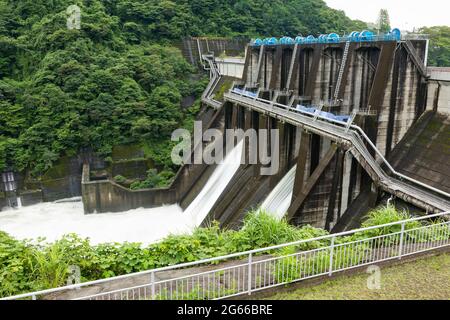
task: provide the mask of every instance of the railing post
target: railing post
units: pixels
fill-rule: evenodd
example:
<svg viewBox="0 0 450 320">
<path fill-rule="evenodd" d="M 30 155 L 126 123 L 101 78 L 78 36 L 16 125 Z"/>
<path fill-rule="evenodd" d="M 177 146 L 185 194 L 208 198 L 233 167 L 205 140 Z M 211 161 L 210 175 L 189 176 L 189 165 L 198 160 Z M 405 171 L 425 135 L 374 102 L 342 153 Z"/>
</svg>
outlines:
<svg viewBox="0 0 450 320">
<path fill-rule="evenodd" d="M 248 260 L 248 295 L 251 295 L 252 289 L 252 253 L 249 253 Z"/>
<path fill-rule="evenodd" d="M 155 300 L 155 276 L 154 272 L 151 272 L 151 299 L 154 300 Z"/>
<path fill-rule="evenodd" d="M 405 223 L 404 221 L 401 225 L 401 231 L 400 235 L 399 248 L 398 259 L 401 259 L 403 252 L 403 245 L 404 233 L 405 227 Z"/>
<path fill-rule="evenodd" d="M 37 300 L 36 295 L 32 295 L 32 300 Z"/>
<path fill-rule="evenodd" d="M 330 251 L 330 255 L 329 264 L 330 262 L 329 269 L 329 276 L 331 276 L 333 271 L 333 258 L 334 250 L 335 236 L 333 236 L 331 240 Z"/>
</svg>

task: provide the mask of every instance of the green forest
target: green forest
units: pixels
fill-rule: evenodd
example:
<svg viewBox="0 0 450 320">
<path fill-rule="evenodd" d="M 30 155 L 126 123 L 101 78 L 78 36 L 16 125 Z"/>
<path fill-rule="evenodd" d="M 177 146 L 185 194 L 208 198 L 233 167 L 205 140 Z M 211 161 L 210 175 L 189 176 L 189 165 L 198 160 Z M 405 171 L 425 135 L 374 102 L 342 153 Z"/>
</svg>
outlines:
<svg viewBox="0 0 450 320">
<path fill-rule="evenodd" d="M 199 97 L 207 81 L 184 59 L 173 43 L 186 36 L 226 36 L 224 37 L 311 34 L 360 30 L 367 26 L 364 22 L 351 20 L 341 11 L 330 9 L 324 1 L 310 0 L 267 1 L 263 0 L 180 0 L 176 1 L 138 0 L 0 0 L 0 172 L 9 166 L 18 171 L 29 170 L 34 177 L 43 174 L 61 157 L 75 155 L 81 150 L 91 150 L 107 158 L 115 145 L 146 142 L 154 163 L 168 170 L 175 170 L 168 161 L 171 131 L 192 121 L 199 104 L 185 111 L 180 106 L 181 98 L 188 96 Z M 74 4 L 81 8 L 81 30 L 68 30 L 66 7 Z M 436 58 L 437 63 L 448 63 L 448 50 L 446 58 Z"/>
</svg>

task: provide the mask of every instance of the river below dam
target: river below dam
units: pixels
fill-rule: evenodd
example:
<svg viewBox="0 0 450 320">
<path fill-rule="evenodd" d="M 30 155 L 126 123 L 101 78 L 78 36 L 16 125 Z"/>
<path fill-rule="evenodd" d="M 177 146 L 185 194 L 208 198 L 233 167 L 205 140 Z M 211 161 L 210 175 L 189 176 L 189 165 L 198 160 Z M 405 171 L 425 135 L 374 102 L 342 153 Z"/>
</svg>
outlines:
<svg viewBox="0 0 450 320">
<path fill-rule="evenodd" d="M 193 228 L 192 217 L 183 214 L 182 209 L 177 205 L 172 205 L 149 209 L 140 208 L 118 213 L 109 213 L 84 215 L 82 201 L 77 202 L 62 202 L 42 203 L 35 205 L 13 209 L 8 209 L 0 212 L 0 229 L 19 239 L 35 239 L 39 237 L 45 237 L 47 241 L 53 241 L 61 238 L 64 234 L 75 233 L 82 237 L 89 237 L 93 244 L 108 242 L 140 242 L 144 244 L 148 244 L 159 240 L 171 233 L 176 234 L 190 232 Z"/>
<path fill-rule="evenodd" d="M 154 208 L 140 208 L 118 213 L 84 214 L 81 199 L 69 199 L 62 201 L 44 203 L 18 208 L 8 208 L 0 212 L 0 230 L 8 233 L 12 236 L 19 239 L 36 239 L 44 236 L 48 242 L 60 239 L 64 234 L 75 233 L 84 238 L 89 237 L 92 244 L 111 242 L 139 242 L 145 245 L 156 242 L 171 234 L 191 233 L 195 227 L 199 226 L 221 195 L 239 167 L 242 153 L 242 141 L 234 148 L 216 168 L 201 191 L 188 208 L 184 211 L 177 205 L 170 205 Z"/>
</svg>

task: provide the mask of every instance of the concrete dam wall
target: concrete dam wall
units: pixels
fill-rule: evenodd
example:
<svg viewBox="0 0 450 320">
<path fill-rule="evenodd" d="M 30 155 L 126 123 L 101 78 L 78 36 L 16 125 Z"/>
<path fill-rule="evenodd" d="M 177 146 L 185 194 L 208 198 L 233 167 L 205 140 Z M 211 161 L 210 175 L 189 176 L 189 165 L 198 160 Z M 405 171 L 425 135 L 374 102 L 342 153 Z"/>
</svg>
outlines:
<svg viewBox="0 0 450 320">
<path fill-rule="evenodd" d="M 140 207 L 148 208 L 178 203 L 184 211 L 194 204 L 198 209 L 202 201 L 209 202 L 202 225 L 216 219 L 223 227 L 238 228 L 249 210 L 261 207 L 298 225 L 307 224 L 337 231 L 356 226 L 361 216 L 387 196 L 397 197 L 422 211 L 437 212 L 450 206 L 449 199 L 439 191 L 448 192 L 447 183 L 440 178 L 448 176 L 448 154 L 444 153 L 432 168 L 437 174 L 427 180 L 426 168 L 439 148 L 449 147 L 445 136 L 448 119 L 439 115 L 446 111 L 446 82 L 430 78 L 425 70 L 426 40 L 353 42 L 349 43 L 317 43 L 243 47 L 242 40 L 232 41 L 197 39 L 186 39 L 180 44 L 187 60 L 201 68 L 206 65 L 200 58 L 205 53 L 245 53 L 245 63 L 239 62 L 233 72 L 243 75 L 241 80 L 234 77 L 232 88 L 220 99 L 221 107 L 217 109 L 204 105 L 197 119 L 203 120 L 203 129 L 214 128 L 223 133 L 228 129 L 256 130 L 258 144 L 263 142 L 269 153 L 276 142 L 279 148 L 279 169 L 274 175 L 261 175 L 261 169 L 273 165 L 258 156 L 256 163 L 248 162 L 254 155 L 249 149 L 250 139 L 243 140 L 243 156 L 246 161 L 239 165 L 210 202 L 205 200 L 204 188 L 211 185 L 212 177 L 217 180 L 217 165 L 199 164 L 183 165 L 169 188 L 132 191 L 117 184 L 113 181 L 92 179 L 88 165 L 84 167 L 81 188 L 85 213 L 118 212 Z M 315 112 L 333 115 L 360 127 L 368 139 L 358 146 L 328 130 L 326 120 L 311 116 L 311 124 L 298 123 L 286 108 L 314 108 Z M 373 157 L 382 170 L 391 170 L 382 160 L 386 157 L 398 171 L 434 188 L 425 192 L 434 198 L 430 203 L 389 186 L 361 152 L 366 147 L 369 156 Z M 431 152 L 423 152 L 430 146 L 423 141 L 431 137 L 434 141 Z M 273 130 L 280 134 L 277 142 L 271 138 Z M 270 133 L 266 136 L 260 135 L 258 129 L 265 129 Z M 220 72 L 220 58 L 209 66 L 216 66 Z M 225 84 L 223 76 L 215 91 Z M 345 122 L 341 131 L 344 137 L 347 133 Z M 284 112 L 272 112 L 275 103 L 278 108 Z M 377 150 L 370 147 L 373 142 Z M 208 142 L 202 142 L 204 148 Z"/>
<path fill-rule="evenodd" d="M 218 127 L 222 132 L 227 129 L 259 129 L 278 130 L 280 151 L 279 170 L 275 175 L 260 175 L 260 168 L 266 166 L 259 160 L 256 164 L 242 163 L 220 196 L 211 204 L 211 208 L 203 221 L 204 226 L 213 220 L 218 220 L 222 226 L 238 228 L 247 212 L 262 205 L 264 209 L 271 208 L 273 203 L 287 211 L 286 216 L 293 224 L 310 224 L 330 230 L 345 230 L 347 223 L 354 223 L 356 215 L 360 216 L 376 205 L 390 191 L 395 195 L 395 191 L 379 187 L 376 175 L 352 150 L 352 146 L 323 131 L 311 130 L 277 116 L 249 106 L 231 98 L 234 88 L 249 92 L 256 98 L 293 107 L 300 105 L 320 106 L 321 110 L 337 115 L 352 115 L 352 121 L 361 128 L 379 150 L 379 155 L 372 150 L 371 155 L 379 160 L 380 155 L 394 159 L 393 151 L 409 134 L 428 107 L 428 76 L 423 72 L 426 47 L 426 41 L 392 41 L 324 44 L 280 45 L 268 47 L 247 47 L 242 79 L 234 82 L 235 87 L 223 96 L 225 101 L 220 109 L 213 112 L 205 106 L 214 121 L 204 127 Z M 139 202 L 121 197 L 120 203 L 130 209 L 138 204 L 146 207 L 178 202 L 186 210 L 208 182 L 216 166 L 203 164 L 184 166 L 180 171 L 173 185 L 165 190 L 144 190 L 137 193 L 145 200 Z M 94 197 L 90 197 L 96 212 L 105 212 Z M 252 156 L 249 152 L 248 141 L 244 140 L 244 156 L 248 159 Z M 411 199 L 411 203 L 425 210 L 429 207 Z M 272 142 L 270 138 L 258 136 L 257 140 L 266 139 L 269 150 Z M 198 44 L 197 40 L 189 40 L 191 44 Z M 439 180 L 434 186 L 441 188 Z"/>
<path fill-rule="evenodd" d="M 379 203 L 386 190 L 380 190 L 374 180 L 374 173 L 350 152 L 352 148 L 329 138 L 326 133 L 316 133 L 291 123 L 285 123 L 284 118 L 270 112 L 270 104 L 277 103 L 290 107 L 301 106 L 320 106 L 319 110 L 339 115 L 354 115 L 354 123 L 360 126 L 379 150 L 380 155 L 372 151 L 374 157 L 378 159 L 382 156 L 388 157 L 427 109 L 427 95 L 428 77 L 425 72 L 426 40 L 421 40 L 373 42 L 281 45 L 267 46 L 249 46 L 247 53 L 243 79 L 238 85 L 239 93 L 249 94 L 246 104 L 231 94 L 226 95 L 225 113 L 232 112 L 231 118 L 243 117 L 247 124 L 247 116 L 253 128 L 262 126 L 281 129 L 281 158 L 280 175 L 268 179 L 273 183 L 264 191 L 254 191 L 265 186 L 264 182 L 255 185 L 250 193 L 261 193 L 258 198 L 263 200 L 284 174 L 296 164 L 296 174 L 291 201 L 287 216 L 295 224 L 310 224 L 332 230 L 343 216 L 362 214 Z M 444 206 L 432 209 L 423 204 L 419 204 L 408 197 L 403 197 L 425 210 L 441 210 L 448 207 L 448 197 L 443 196 Z M 267 102 L 269 114 L 262 108 L 258 109 L 249 97 Z M 445 193 L 446 188 L 439 179 L 432 185 Z M 236 212 L 234 223 L 242 217 L 242 212 Z M 215 213 L 214 218 L 225 222 L 220 213 Z M 254 199 L 247 207 L 258 205 L 258 200 Z M 398 195 L 394 190 L 390 190 L 394 196 Z"/>
</svg>

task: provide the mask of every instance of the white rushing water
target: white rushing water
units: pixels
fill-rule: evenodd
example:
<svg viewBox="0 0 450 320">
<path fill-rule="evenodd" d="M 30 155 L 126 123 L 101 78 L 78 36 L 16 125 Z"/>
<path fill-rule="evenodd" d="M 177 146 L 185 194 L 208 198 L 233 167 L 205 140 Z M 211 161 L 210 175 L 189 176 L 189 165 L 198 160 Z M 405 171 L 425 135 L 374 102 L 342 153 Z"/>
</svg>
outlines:
<svg viewBox="0 0 450 320">
<path fill-rule="evenodd" d="M 239 167 L 242 153 L 242 142 L 225 157 L 223 162 L 218 165 L 202 190 L 189 207 L 184 211 L 177 205 L 171 205 L 148 209 L 140 208 L 118 213 L 108 213 L 84 215 L 82 203 L 79 198 L 65 199 L 49 203 L 42 203 L 30 206 L 0 211 L 0 229 L 19 239 L 35 239 L 39 237 L 45 237 L 48 242 L 60 239 L 64 234 L 75 233 L 84 238 L 88 236 L 93 244 L 108 242 L 139 242 L 146 244 L 155 242 L 171 234 L 189 233 L 202 222 Z"/>
<path fill-rule="evenodd" d="M 221 163 L 219 163 L 217 167 L 199 194 L 184 212 L 185 214 L 190 216 L 195 223 L 196 226 L 200 225 L 216 202 L 240 166 L 243 147 L 242 140 L 229 153 Z"/>
<path fill-rule="evenodd" d="M 75 233 L 83 237 L 89 237 L 93 244 L 108 242 L 141 242 L 145 244 L 157 241 L 171 233 L 178 233 L 189 232 L 191 222 L 188 217 L 184 216 L 181 208 L 177 205 L 166 206 L 148 209 L 141 208 L 118 213 L 109 213 L 84 215 L 82 202 L 62 202 L 42 203 L 17 209 L 9 209 L 0 212 L 0 229 L 19 239 L 35 239 L 39 237 L 45 237 L 48 242 L 61 238 L 64 234 Z"/>
<path fill-rule="evenodd" d="M 275 187 L 267 197 L 262 204 L 260 208 L 280 219 L 285 215 L 291 203 L 292 196 L 295 178 L 296 166 L 295 164 Z"/>
</svg>

